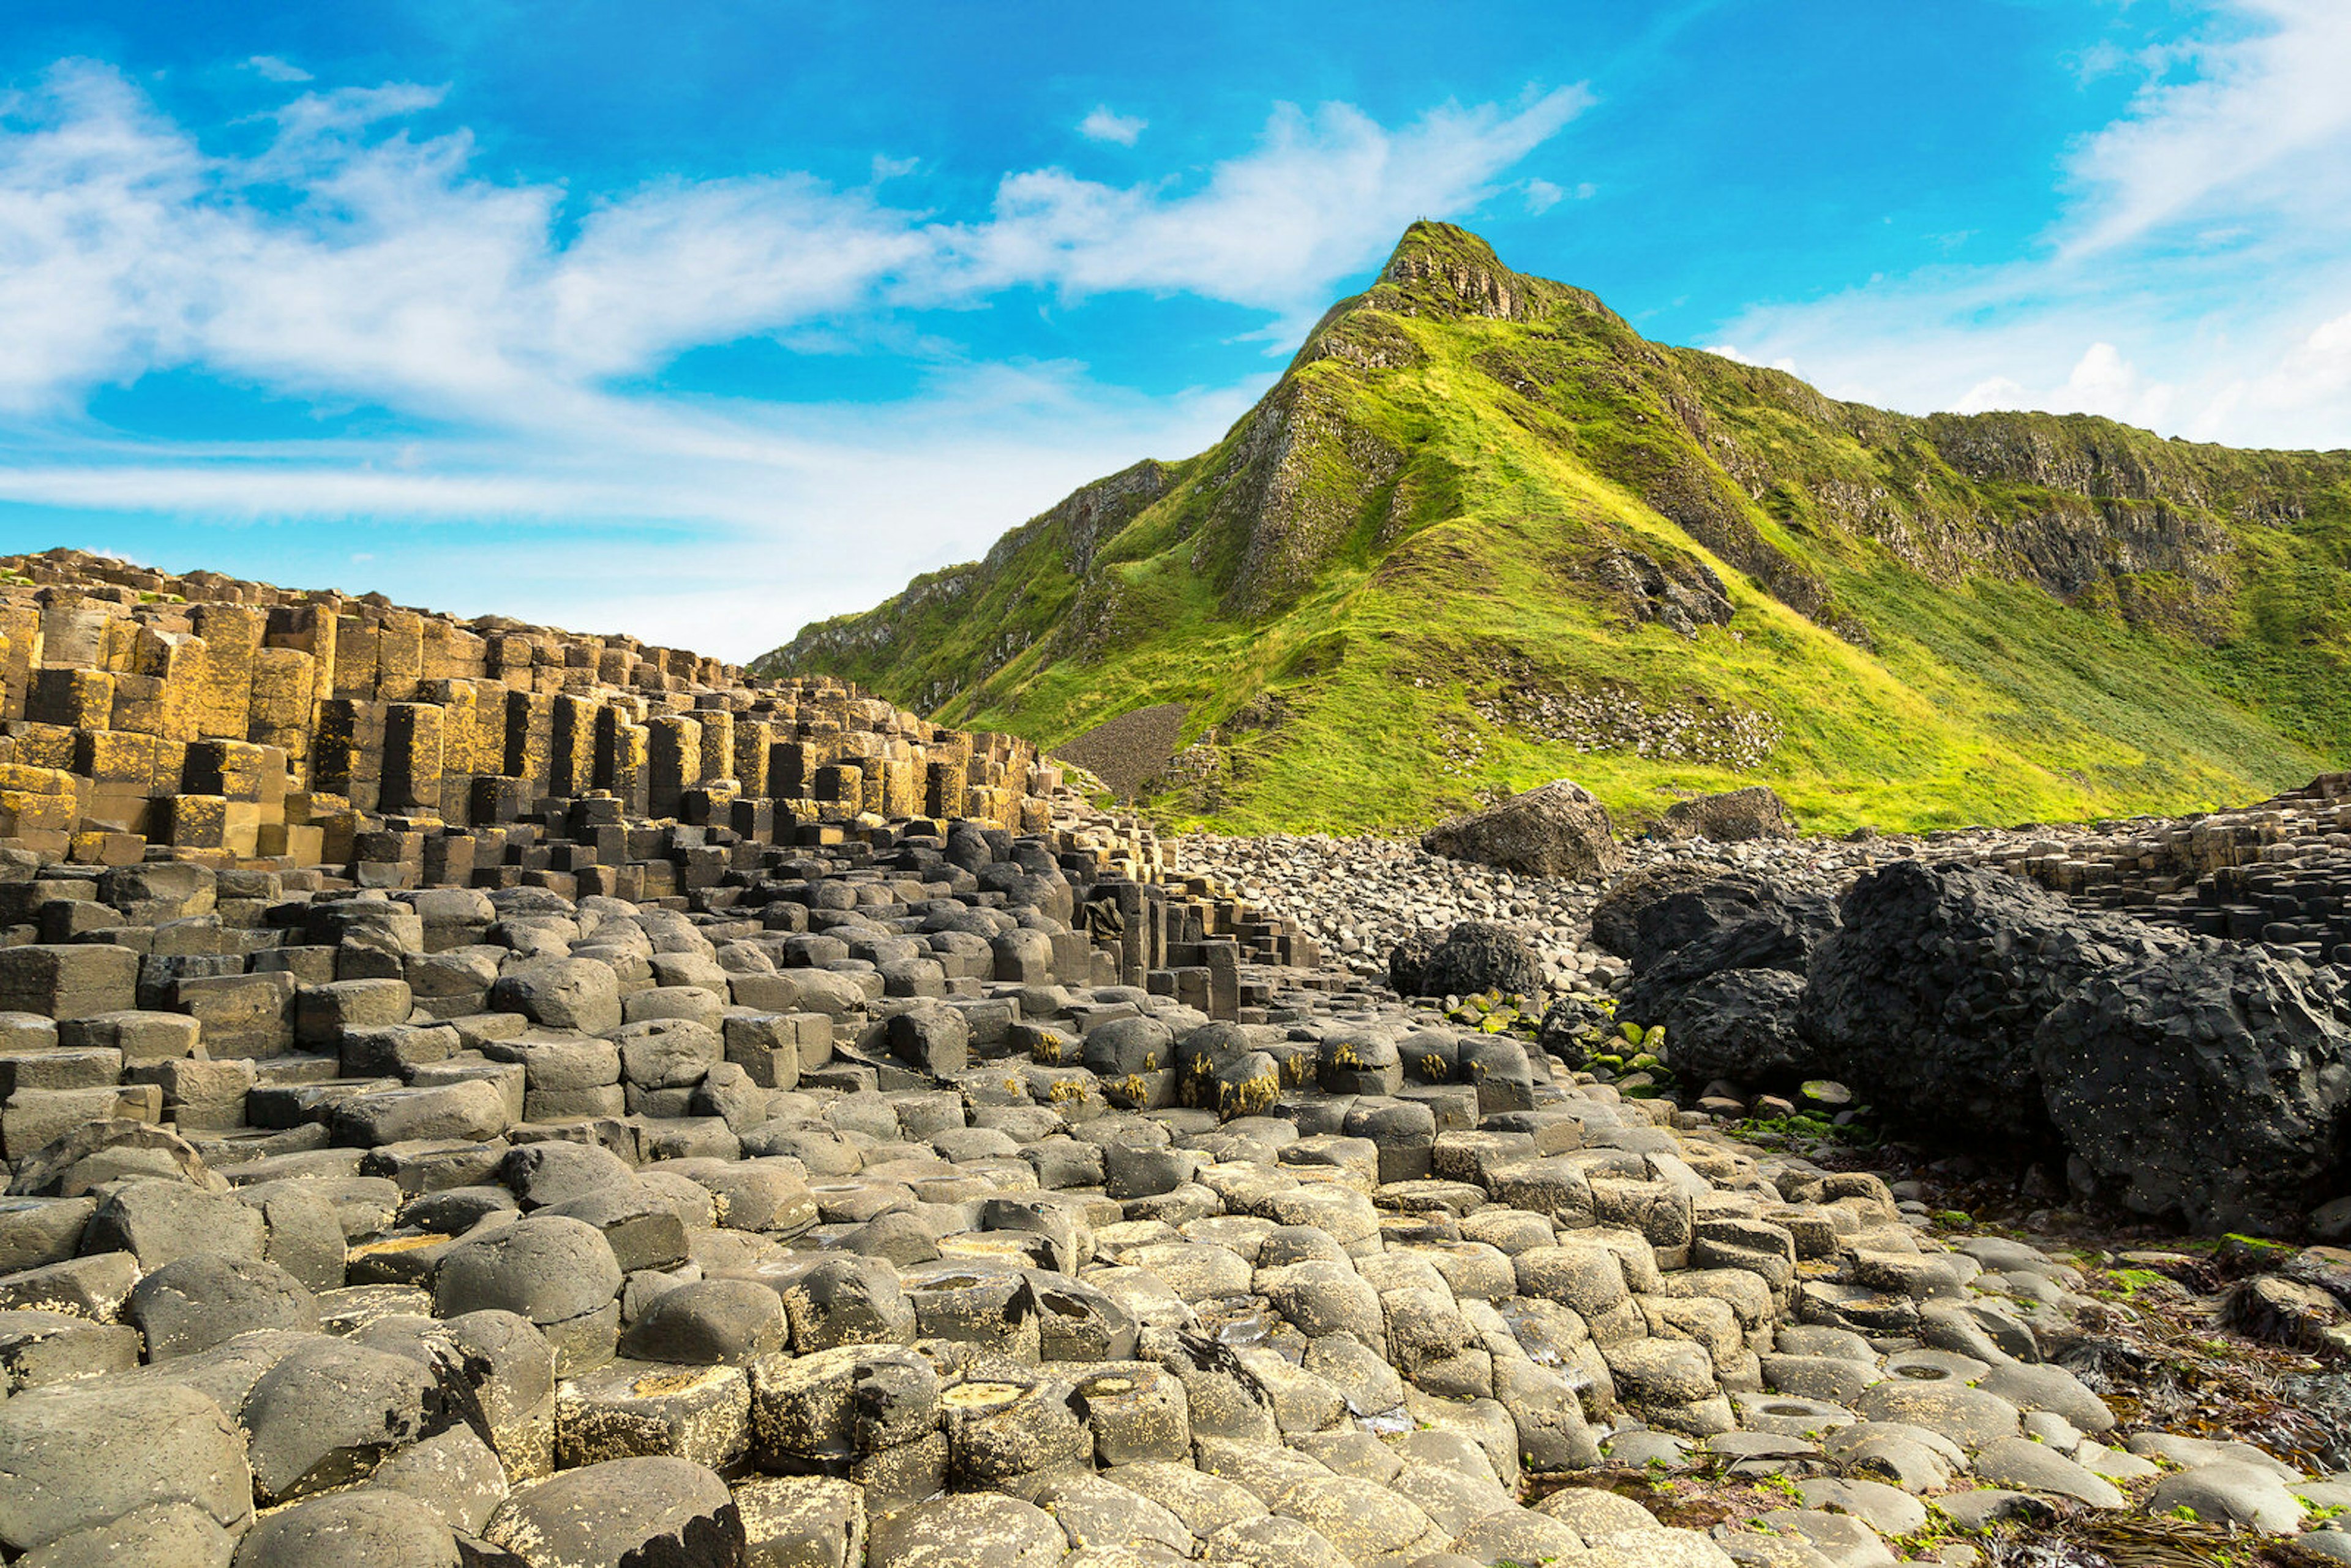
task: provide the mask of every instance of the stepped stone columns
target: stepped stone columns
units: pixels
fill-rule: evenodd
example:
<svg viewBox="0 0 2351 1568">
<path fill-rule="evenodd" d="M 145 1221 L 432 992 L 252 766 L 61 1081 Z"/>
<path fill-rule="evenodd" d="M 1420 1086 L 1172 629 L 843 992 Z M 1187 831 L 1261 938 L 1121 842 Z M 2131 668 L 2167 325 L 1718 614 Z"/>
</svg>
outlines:
<svg viewBox="0 0 2351 1568">
<path fill-rule="evenodd" d="M 1025 741 L 946 730 L 829 679 L 764 681 L 696 653 L 485 618 L 465 623 L 368 597 L 289 591 L 201 573 L 175 576 L 68 551 L 0 559 L 0 835 L 46 856 L 110 865 L 163 857 L 327 867 L 392 887 L 451 881 L 505 886 L 512 874 L 664 890 L 717 875 L 731 843 L 842 842 L 862 819 L 971 819 L 1018 832 L 1041 831 L 1059 777 Z M 647 817 L 728 837 L 669 852 L 633 836 Z"/>
</svg>

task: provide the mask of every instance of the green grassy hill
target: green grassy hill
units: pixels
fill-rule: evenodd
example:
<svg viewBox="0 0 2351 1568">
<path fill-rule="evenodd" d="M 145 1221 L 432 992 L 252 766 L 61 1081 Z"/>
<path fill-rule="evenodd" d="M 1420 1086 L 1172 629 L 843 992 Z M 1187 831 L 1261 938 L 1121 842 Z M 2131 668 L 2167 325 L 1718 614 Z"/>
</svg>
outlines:
<svg viewBox="0 0 2351 1568">
<path fill-rule="evenodd" d="M 1186 748 L 1157 803 L 1168 815 L 1239 829 L 1349 830 L 1424 823 L 1491 792 L 1571 776 L 1635 820 L 1689 794 L 1769 782 L 1809 827 L 1959 825 L 2189 810 L 2259 798 L 2345 762 L 2351 733 L 2351 453 L 2253 453 L 2164 439 L 2098 418 L 2019 413 L 1913 418 L 1831 400 L 1788 374 L 1646 341 L 1587 292 L 1511 272 L 1465 230 L 1425 223 L 1409 229 L 1374 287 L 1327 314 L 1279 383 L 1211 450 L 1179 463 L 1145 462 L 1084 488 L 998 541 L 983 561 L 924 576 L 876 610 L 811 625 L 755 668 L 840 674 L 945 719 L 1059 743 L 1144 704 L 1187 703 Z"/>
</svg>

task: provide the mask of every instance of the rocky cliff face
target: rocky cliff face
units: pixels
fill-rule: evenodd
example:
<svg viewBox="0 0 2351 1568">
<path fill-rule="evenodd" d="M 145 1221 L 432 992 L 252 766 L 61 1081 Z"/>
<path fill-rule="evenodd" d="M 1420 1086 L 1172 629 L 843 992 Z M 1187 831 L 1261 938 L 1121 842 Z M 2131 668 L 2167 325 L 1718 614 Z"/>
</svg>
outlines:
<svg viewBox="0 0 2351 1568">
<path fill-rule="evenodd" d="M 1646 340 L 1589 293 L 1510 270 L 1474 235 L 1427 223 L 1411 228 L 1370 288 L 1325 315 L 1275 388 L 1211 450 L 1182 463 L 1144 463 L 1085 488 L 1001 539 L 982 561 L 927 576 L 875 611 L 811 626 L 758 667 L 843 674 L 946 717 L 1013 727 L 1050 742 L 1147 702 L 1184 701 L 1222 810 L 1237 801 L 1274 822 L 1331 821 L 1332 785 L 1358 826 L 1407 808 L 1420 816 L 1565 770 L 1597 777 L 1601 798 L 1638 816 L 1697 787 L 1763 779 L 1834 797 L 1938 783 L 1938 810 L 2067 814 L 2273 789 L 2332 758 L 2351 728 L 2350 635 L 2336 607 L 2351 601 L 2351 454 L 2251 453 L 2162 439 L 2099 419 L 2022 413 L 1914 418 L 1829 399 L 1789 375 Z M 1667 712 L 1775 737 L 1729 778 L 1667 777 L 1649 747 L 1615 740 Z M 1418 789 L 1304 757 L 1312 747 L 1384 737 Z M 1598 715 L 1562 730 L 1512 719 L 1532 710 Z"/>
</svg>

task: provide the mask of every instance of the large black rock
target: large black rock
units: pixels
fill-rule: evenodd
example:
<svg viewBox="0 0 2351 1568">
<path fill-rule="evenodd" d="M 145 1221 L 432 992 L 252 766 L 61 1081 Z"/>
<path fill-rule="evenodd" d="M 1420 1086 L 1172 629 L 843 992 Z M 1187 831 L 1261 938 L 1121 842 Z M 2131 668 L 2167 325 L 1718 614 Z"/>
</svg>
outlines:
<svg viewBox="0 0 2351 1568">
<path fill-rule="evenodd" d="M 1836 905 L 1823 894 L 1766 886 L 1750 914 L 1708 930 L 1651 958 L 1620 996 L 1620 1009 L 1628 1017 L 1643 1022 L 1659 1021 L 1683 991 L 1708 977 L 1736 970 L 1774 970 L 1802 977 L 1808 970 L 1813 950 L 1839 925 Z"/>
<path fill-rule="evenodd" d="M 1841 904 L 1842 926 L 1815 948 L 1802 1004 L 1802 1022 L 1825 1073 L 1860 1088 L 1887 1116 L 1943 1136 L 2045 1137 L 2051 1129 L 2032 1048 L 2042 1019 L 2084 978 L 2188 951 L 2189 938 L 2111 915 L 2085 914 L 2058 897 L 2001 870 L 1901 862 L 1860 878 Z"/>
<path fill-rule="evenodd" d="M 2270 947 L 2214 946 L 2088 976 L 2038 1024 L 2032 1048 L 2049 1116 L 2101 1193 L 2137 1213 L 2182 1220 L 2199 1230 L 2293 1231 L 2312 1206 L 2330 1197 L 2346 1152 L 2344 1113 L 2351 1105 L 2351 1003 L 2340 969 L 2310 967 Z"/>
<path fill-rule="evenodd" d="M 1389 984 L 1399 996 L 1410 998 L 1429 995 L 1426 983 L 1430 961 L 1442 939 L 1436 932 L 1423 928 L 1409 933 L 1389 951 Z"/>
<path fill-rule="evenodd" d="M 1423 835 L 1420 847 L 1430 854 L 1494 866 L 1521 875 L 1600 881 L 1622 865 L 1624 857 L 1607 811 L 1588 791 L 1563 779 L 1503 800 L 1481 811 L 1441 823 Z"/>
<path fill-rule="evenodd" d="M 1758 949 L 1742 956 L 1727 952 L 1682 977 L 1689 980 L 1719 968 L 1763 967 L 1801 968 L 1812 944 L 1837 924 L 1836 907 L 1826 895 L 1793 888 L 1751 874 L 1683 860 L 1644 869 L 1615 883 L 1594 906 L 1591 934 L 1597 946 L 1627 960 L 1635 974 L 1645 974 L 1687 946 L 1764 915 L 1783 927 L 1779 936 L 1766 936 L 1761 930 L 1741 941 L 1759 944 Z M 1798 938 L 1792 949 L 1783 945 L 1790 936 Z"/>
<path fill-rule="evenodd" d="M 1818 1073 L 1813 1049 L 1801 1031 L 1798 1013 L 1805 982 L 1801 976 L 1779 967 L 1726 969 L 1674 990 L 1659 1013 L 1637 1016 L 1636 1022 L 1665 1024 L 1665 1062 L 1693 1083 L 1722 1078 L 1750 1087 L 1768 1087 Z"/>
<path fill-rule="evenodd" d="M 1455 925 L 1441 940 L 1431 945 L 1426 933 L 1415 933 L 1390 953 L 1390 985 L 1403 996 L 1464 996 L 1481 993 L 1533 994 L 1542 990 L 1545 978 L 1539 960 L 1523 941 L 1504 927 L 1482 922 L 1466 922 Z"/>
<path fill-rule="evenodd" d="M 1751 1086 L 1772 1085 L 1818 1071 L 1818 1063 L 1798 1024 L 1803 977 L 1813 951 L 1839 925 L 1836 905 L 1826 895 L 1738 873 L 1656 879 L 1646 891 L 1620 899 L 1614 913 L 1626 946 L 1636 953 L 1635 979 L 1618 994 L 1618 1016 L 1632 1022 L 1667 1027 L 1667 1061 L 1677 1072 L 1695 1079 L 1723 1078 Z"/>
</svg>

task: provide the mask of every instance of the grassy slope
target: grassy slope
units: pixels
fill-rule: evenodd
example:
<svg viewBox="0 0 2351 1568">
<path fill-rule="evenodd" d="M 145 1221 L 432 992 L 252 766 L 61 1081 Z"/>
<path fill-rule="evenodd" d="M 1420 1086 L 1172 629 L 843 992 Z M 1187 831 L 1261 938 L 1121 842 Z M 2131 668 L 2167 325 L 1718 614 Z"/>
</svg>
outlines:
<svg viewBox="0 0 2351 1568">
<path fill-rule="evenodd" d="M 1815 828 L 2008 822 L 2203 807 L 2263 795 L 2342 761 L 2351 709 L 2341 613 L 2351 516 L 2342 463 L 2191 448 L 2095 421 L 2009 415 L 2001 441 L 2098 446 L 2117 467 L 2194 479 L 2236 546 L 2235 591 L 2172 594 L 2168 609 L 2201 634 L 2167 631 L 2164 574 L 2119 574 L 2133 618 L 2104 586 L 2072 605 L 1997 570 L 1913 570 L 1820 499 L 1876 491 L 1963 543 L 1997 520 L 2086 506 L 2081 496 L 2015 480 L 1959 476 L 1917 422 L 1828 402 L 1789 378 L 1646 343 L 1582 295 L 1519 279 L 1540 297 L 1517 320 L 1447 313 L 1420 293 L 1383 287 L 1353 312 L 1334 312 L 1290 379 L 1399 462 L 1369 486 L 1334 440 L 1301 440 L 1292 468 L 1356 512 L 1313 549 L 1313 570 L 1295 599 L 1239 612 L 1250 519 L 1234 515 L 1253 426 L 1246 418 L 1217 449 L 1162 471 L 1165 489 L 1118 519 L 1082 580 L 1071 572 L 1063 507 L 1005 538 L 984 567 L 935 576 L 811 648 L 808 632 L 777 664 L 834 670 L 956 721 L 1061 740 L 1146 702 L 1189 702 L 1195 736 L 1215 725 L 1223 775 L 1162 805 L 1235 829 L 1354 829 L 1422 823 L 1487 789 L 1573 777 L 1622 813 L 1647 814 L 1681 794 L 1769 782 Z M 1779 739 L 1754 767 L 1585 749 L 1489 718 L 1506 687 L 1562 701 L 1593 694 L 1708 721 L 1767 714 Z M 1737 609 L 1731 625 L 1687 639 L 1660 625 L 1630 623 L 1577 568 L 1618 548 L 1713 565 Z M 1698 542 L 1755 538 L 1826 600 L 1808 620 Z M 1648 504 L 1695 488 L 1710 520 L 1687 532 Z M 2290 528 L 2232 515 L 2275 491 L 2301 513 Z M 1487 266 L 1482 246 L 1451 230 L 1415 231 Z M 1865 628 L 1865 649 L 1820 622 Z"/>
</svg>

